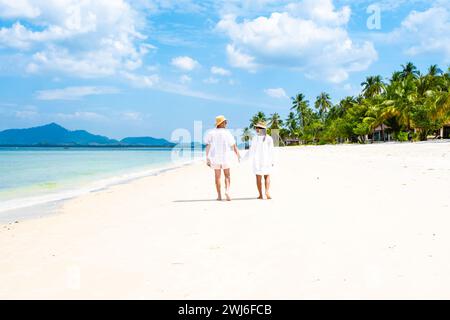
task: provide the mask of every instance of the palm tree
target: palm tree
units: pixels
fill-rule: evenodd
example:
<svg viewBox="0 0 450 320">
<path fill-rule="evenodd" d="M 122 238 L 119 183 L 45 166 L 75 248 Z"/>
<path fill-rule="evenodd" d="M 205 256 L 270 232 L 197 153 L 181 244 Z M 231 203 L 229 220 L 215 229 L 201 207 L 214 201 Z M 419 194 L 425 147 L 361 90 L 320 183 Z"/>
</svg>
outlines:
<svg viewBox="0 0 450 320">
<path fill-rule="evenodd" d="M 387 99 L 383 103 L 384 109 L 381 116 L 384 119 L 395 117 L 400 125 L 406 127 L 407 130 L 410 131 L 412 127 L 411 120 L 411 112 L 414 105 L 417 101 L 418 94 L 417 93 L 417 88 L 415 79 L 411 77 L 408 77 L 402 81 L 393 83 L 392 83 L 387 93 Z"/>
<path fill-rule="evenodd" d="M 328 111 L 332 106 L 332 104 L 331 99 L 329 94 L 325 92 L 322 92 L 316 99 L 315 106 L 318 111 L 319 109 L 319 114 L 322 115 L 326 114 Z"/>
<path fill-rule="evenodd" d="M 434 94 L 428 97 L 432 104 L 432 108 L 430 118 L 435 121 L 440 119 L 445 125 L 450 119 L 450 92 L 434 92 Z"/>
<path fill-rule="evenodd" d="M 449 66 L 447 71 L 441 78 L 444 83 L 444 87 L 446 87 L 448 92 L 449 90 L 450 92 L 450 66 Z"/>
<path fill-rule="evenodd" d="M 439 65 L 433 64 L 435 65 L 431 65 L 428 70 L 428 74 L 429 76 L 433 76 L 433 77 L 438 75 L 442 75 L 443 73 L 443 71 L 437 66 Z"/>
<path fill-rule="evenodd" d="M 242 142 L 246 143 L 245 144 L 245 149 L 249 149 L 249 143 L 253 136 L 253 134 L 250 128 L 246 127 L 247 128 L 244 128 L 242 135 Z"/>
<path fill-rule="evenodd" d="M 254 128 L 257 123 L 262 122 L 266 122 L 267 119 L 265 114 L 261 111 L 252 117 L 250 125 L 251 128 Z"/>
<path fill-rule="evenodd" d="M 352 96 L 348 96 L 340 101 L 339 104 L 331 108 L 329 113 L 327 119 L 336 120 L 336 119 L 344 117 L 344 116 L 349 109 L 356 103 L 356 99 Z"/>
<path fill-rule="evenodd" d="M 412 62 L 408 62 L 406 65 L 402 65 L 401 78 L 404 79 L 408 77 L 409 76 L 413 76 L 411 77 L 416 78 L 420 75 L 420 71 L 417 68 Z"/>
<path fill-rule="evenodd" d="M 307 123 L 307 115 L 309 107 L 309 101 L 305 98 L 304 94 L 301 93 L 291 98 L 292 102 L 292 106 L 291 110 L 295 110 L 300 121 L 300 127 L 304 127 Z"/>
<path fill-rule="evenodd" d="M 297 118 L 294 112 L 290 112 L 287 119 L 286 120 L 286 128 L 289 135 L 289 137 L 293 138 L 297 136 L 298 132 L 298 129 Z"/>
<path fill-rule="evenodd" d="M 371 98 L 382 93 L 385 89 L 385 85 L 383 81 L 381 76 L 377 75 L 379 76 L 370 76 L 366 78 L 366 81 L 362 82 L 361 85 L 363 88 L 363 95 L 367 98 Z"/>
<path fill-rule="evenodd" d="M 400 81 L 402 78 L 402 72 L 398 71 L 395 71 L 392 75 L 390 81 L 391 83 Z"/>
<path fill-rule="evenodd" d="M 437 66 L 439 65 L 431 65 L 428 70 L 428 74 L 424 77 L 428 87 L 431 89 L 435 90 L 439 90 L 446 89 L 445 79 L 445 75 L 441 76 L 445 73 Z"/>
<path fill-rule="evenodd" d="M 279 114 L 277 113 L 275 113 L 271 115 L 268 120 L 269 121 L 269 125 L 270 129 L 280 129 L 283 123 Z"/>
<path fill-rule="evenodd" d="M 352 107 L 356 102 L 356 101 L 355 97 L 351 96 L 348 96 L 340 102 L 340 106 L 346 111 Z"/>
<path fill-rule="evenodd" d="M 397 139 L 404 140 L 414 131 L 414 138 L 426 139 L 430 134 L 434 134 L 450 120 L 450 66 L 445 73 L 436 65 L 431 65 L 423 76 L 412 62 L 402 65 L 401 71 L 394 72 L 390 79 L 383 80 L 380 75 L 368 77 L 361 83 L 362 91 L 359 95 L 342 99 L 337 105 L 332 106 L 329 94 L 321 93 L 315 101 L 316 110 L 310 107 L 308 102 L 302 93 L 292 98 L 292 110 L 283 124 L 278 113 L 274 113 L 268 119 L 270 128 L 281 128 L 280 135 L 285 139 L 291 138 L 300 139 L 305 143 L 332 143 L 345 141 L 364 142 L 366 135 L 372 133 L 376 127 L 384 124 Z M 252 118 L 252 124 L 267 118 L 263 113 L 259 113 Z"/>
<path fill-rule="evenodd" d="M 419 77 L 416 81 L 417 92 L 419 97 L 424 98 L 426 95 L 431 93 L 434 81 L 435 76 L 433 76 L 429 74 L 430 75 Z"/>
</svg>

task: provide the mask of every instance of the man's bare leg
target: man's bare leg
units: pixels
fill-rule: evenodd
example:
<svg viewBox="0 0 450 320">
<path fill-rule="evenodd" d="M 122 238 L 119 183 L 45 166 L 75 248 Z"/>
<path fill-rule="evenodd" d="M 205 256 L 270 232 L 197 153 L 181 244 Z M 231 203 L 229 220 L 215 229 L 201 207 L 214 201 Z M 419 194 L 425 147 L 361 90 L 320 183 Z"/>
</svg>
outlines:
<svg viewBox="0 0 450 320">
<path fill-rule="evenodd" d="M 215 170 L 215 183 L 218 196 L 217 200 L 220 201 L 222 200 L 221 189 L 221 170 L 219 169 L 217 170 Z"/>
<path fill-rule="evenodd" d="M 262 200 L 263 199 L 262 188 L 262 176 L 260 175 L 256 175 L 256 182 L 259 195 L 258 199 Z"/>
<path fill-rule="evenodd" d="M 270 177 L 269 175 L 265 175 L 264 177 L 265 181 L 265 191 L 266 197 L 268 200 L 272 199 L 270 195 Z"/>
<path fill-rule="evenodd" d="M 230 186 L 231 182 L 230 173 L 230 169 L 224 169 L 225 183 L 225 193 L 226 199 L 227 201 L 231 201 L 230 194 Z"/>
</svg>

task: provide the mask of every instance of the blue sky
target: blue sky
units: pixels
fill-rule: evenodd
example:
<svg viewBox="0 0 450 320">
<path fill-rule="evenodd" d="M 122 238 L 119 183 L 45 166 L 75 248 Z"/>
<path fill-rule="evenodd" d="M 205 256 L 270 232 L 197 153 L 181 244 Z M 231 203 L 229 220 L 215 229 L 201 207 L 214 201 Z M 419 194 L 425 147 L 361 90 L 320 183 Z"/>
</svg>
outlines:
<svg viewBox="0 0 450 320">
<path fill-rule="evenodd" d="M 359 92 L 361 83 L 369 74 L 387 77 L 402 64 L 412 60 L 424 73 L 430 64 L 437 64 L 445 71 L 450 64 L 450 0 L 378 1 L 322 0 L 280 1 L 258 0 L 199 1 L 189 0 L 0 0 L 0 129 L 27 127 L 56 122 L 70 129 L 82 129 L 116 138 L 131 136 L 151 136 L 169 138 L 177 127 L 192 130 L 194 120 L 203 121 L 206 129 L 212 125 L 217 114 L 225 114 L 234 128 L 247 127 L 249 118 L 260 109 L 267 114 L 278 112 L 285 118 L 290 108 L 290 97 L 301 91 L 312 101 L 322 90 L 330 93 L 334 101 Z M 380 29 L 371 17 L 379 11 Z"/>
</svg>

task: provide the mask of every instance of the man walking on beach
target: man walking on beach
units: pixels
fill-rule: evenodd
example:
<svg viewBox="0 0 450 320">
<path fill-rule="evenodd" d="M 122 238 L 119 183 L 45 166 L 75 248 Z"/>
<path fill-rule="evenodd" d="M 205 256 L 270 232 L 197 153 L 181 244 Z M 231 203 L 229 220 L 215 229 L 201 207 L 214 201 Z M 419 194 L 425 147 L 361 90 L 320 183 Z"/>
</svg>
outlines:
<svg viewBox="0 0 450 320">
<path fill-rule="evenodd" d="M 225 195 L 227 201 L 231 201 L 230 192 L 230 167 L 232 162 L 233 152 L 234 152 L 240 162 L 240 155 L 234 138 L 230 132 L 226 128 L 227 124 L 227 120 L 223 115 L 216 117 L 216 128 L 210 131 L 205 138 L 206 148 L 206 153 L 207 165 L 215 170 L 215 183 L 218 196 L 217 200 L 222 201 L 221 184 L 221 173 L 223 169 L 225 179 Z"/>
</svg>

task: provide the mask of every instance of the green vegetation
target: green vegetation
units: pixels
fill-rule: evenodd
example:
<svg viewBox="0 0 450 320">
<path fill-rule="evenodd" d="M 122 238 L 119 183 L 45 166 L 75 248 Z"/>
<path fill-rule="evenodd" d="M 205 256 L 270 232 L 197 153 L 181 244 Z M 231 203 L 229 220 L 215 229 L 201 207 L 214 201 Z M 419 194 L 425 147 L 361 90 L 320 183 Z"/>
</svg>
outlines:
<svg viewBox="0 0 450 320">
<path fill-rule="evenodd" d="M 362 91 L 360 95 L 347 97 L 334 105 L 331 101 L 330 95 L 324 92 L 317 97 L 313 108 L 301 92 L 292 98 L 292 108 L 284 122 L 277 113 L 267 117 L 263 112 L 258 112 L 251 120 L 247 133 L 259 121 L 263 120 L 268 122 L 271 129 L 279 129 L 280 137 L 285 141 L 297 141 L 304 144 L 318 144 L 351 142 L 356 143 L 363 143 L 367 142 L 368 137 L 372 138 L 377 130 L 383 132 L 378 136 L 380 140 L 384 140 L 387 132 L 392 139 L 399 141 L 417 140 L 424 141 L 430 136 L 437 136 L 440 128 L 450 123 L 450 67 L 445 74 L 437 65 L 431 66 L 426 74 L 422 74 L 412 62 L 402 66 L 402 70 L 392 74 L 391 78 L 386 81 L 380 76 L 371 76 L 361 83 Z"/>
</svg>

